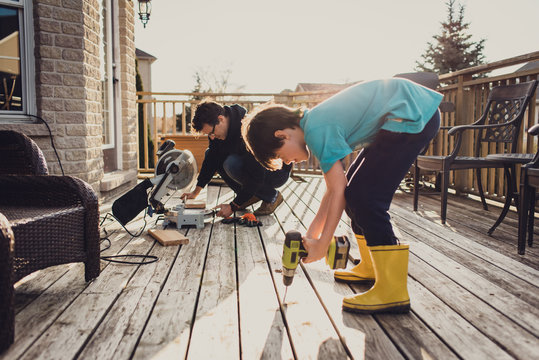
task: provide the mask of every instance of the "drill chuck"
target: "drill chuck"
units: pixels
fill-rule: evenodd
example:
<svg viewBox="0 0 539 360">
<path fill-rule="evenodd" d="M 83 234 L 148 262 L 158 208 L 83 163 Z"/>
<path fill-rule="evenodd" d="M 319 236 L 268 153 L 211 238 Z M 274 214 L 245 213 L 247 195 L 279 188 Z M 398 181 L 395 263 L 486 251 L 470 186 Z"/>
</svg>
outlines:
<svg viewBox="0 0 539 360">
<path fill-rule="evenodd" d="M 295 269 L 288 269 L 284 267 L 283 267 L 282 271 L 283 277 L 283 282 L 285 286 L 289 286 L 292 284 L 295 272 Z"/>
</svg>

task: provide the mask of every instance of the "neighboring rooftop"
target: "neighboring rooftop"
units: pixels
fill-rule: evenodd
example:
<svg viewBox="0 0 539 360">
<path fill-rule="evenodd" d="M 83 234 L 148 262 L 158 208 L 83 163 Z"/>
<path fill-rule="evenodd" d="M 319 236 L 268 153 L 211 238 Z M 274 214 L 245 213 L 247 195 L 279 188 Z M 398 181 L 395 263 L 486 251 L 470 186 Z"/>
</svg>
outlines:
<svg viewBox="0 0 539 360">
<path fill-rule="evenodd" d="M 136 52 L 135 54 L 137 59 L 145 59 L 153 61 L 157 60 L 158 59 L 154 56 L 140 49 L 136 48 Z"/>
</svg>

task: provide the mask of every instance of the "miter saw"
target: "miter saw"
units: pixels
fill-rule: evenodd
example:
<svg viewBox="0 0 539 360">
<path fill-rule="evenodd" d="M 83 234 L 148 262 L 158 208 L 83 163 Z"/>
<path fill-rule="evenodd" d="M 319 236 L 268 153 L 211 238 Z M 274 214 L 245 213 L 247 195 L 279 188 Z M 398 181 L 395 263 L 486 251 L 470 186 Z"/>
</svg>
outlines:
<svg viewBox="0 0 539 360">
<path fill-rule="evenodd" d="M 142 211 L 147 208 L 152 212 L 165 215 L 165 223 L 174 222 L 179 230 L 184 225 L 195 225 L 199 228 L 204 228 L 204 216 L 212 213 L 202 209 L 186 209 L 183 202 L 177 205 L 172 209 L 166 209 L 162 200 L 171 190 L 179 192 L 190 191 L 196 179 L 197 169 L 195 158 L 189 150 L 179 150 L 174 148 L 175 144 L 172 140 L 166 140 L 157 150 L 158 161 L 155 167 L 154 178 L 145 180 L 113 203 L 112 210 L 114 215 L 123 226 L 130 221 Z"/>
</svg>

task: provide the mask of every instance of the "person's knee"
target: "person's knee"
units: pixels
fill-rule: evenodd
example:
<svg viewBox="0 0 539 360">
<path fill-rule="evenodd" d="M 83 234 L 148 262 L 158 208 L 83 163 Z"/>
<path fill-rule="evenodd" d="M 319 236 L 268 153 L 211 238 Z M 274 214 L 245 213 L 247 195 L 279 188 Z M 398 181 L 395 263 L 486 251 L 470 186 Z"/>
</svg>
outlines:
<svg viewBox="0 0 539 360">
<path fill-rule="evenodd" d="M 364 226 L 369 224 L 370 218 L 373 214 L 376 206 L 376 202 L 371 193 L 366 189 L 352 189 L 348 187 L 345 190 L 345 195 L 346 205 L 345 209 L 349 217 L 353 219 L 358 226 L 364 228 Z"/>
<path fill-rule="evenodd" d="M 223 163 L 223 168 L 226 173 L 232 178 L 236 180 L 237 179 L 241 178 L 242 168 L 242 163 L 241 159 L 242 158 L 237 155 L 233 154 L 227 157 Z"/>
</svg>

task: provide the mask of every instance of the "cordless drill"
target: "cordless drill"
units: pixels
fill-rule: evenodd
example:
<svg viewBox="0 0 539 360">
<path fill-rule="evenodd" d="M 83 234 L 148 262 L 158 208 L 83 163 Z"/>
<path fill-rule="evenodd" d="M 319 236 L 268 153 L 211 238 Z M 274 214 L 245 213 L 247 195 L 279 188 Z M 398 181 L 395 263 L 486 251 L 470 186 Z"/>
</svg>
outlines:
<svg viewBox="0 0 539 360">
<path fill-rule="evenodd" d="M 283 282 L 285 286 L 291 285 L 294 277 L 295 271 L 299 262 L 302 257 L 306 257 L 308 254 L 303 245 L 301 233 L 294 230 L 286 232 L 283 248 L 282 264 L 283 264 L 282 272 L 283 276 Z M 346 266 L 350 245 L 348 238 L 345 236 L 337 236 L 331 240 L 326 257 L 326 262 L 330 267 L 332 269 L 345 268 Z"/>
</svg>

